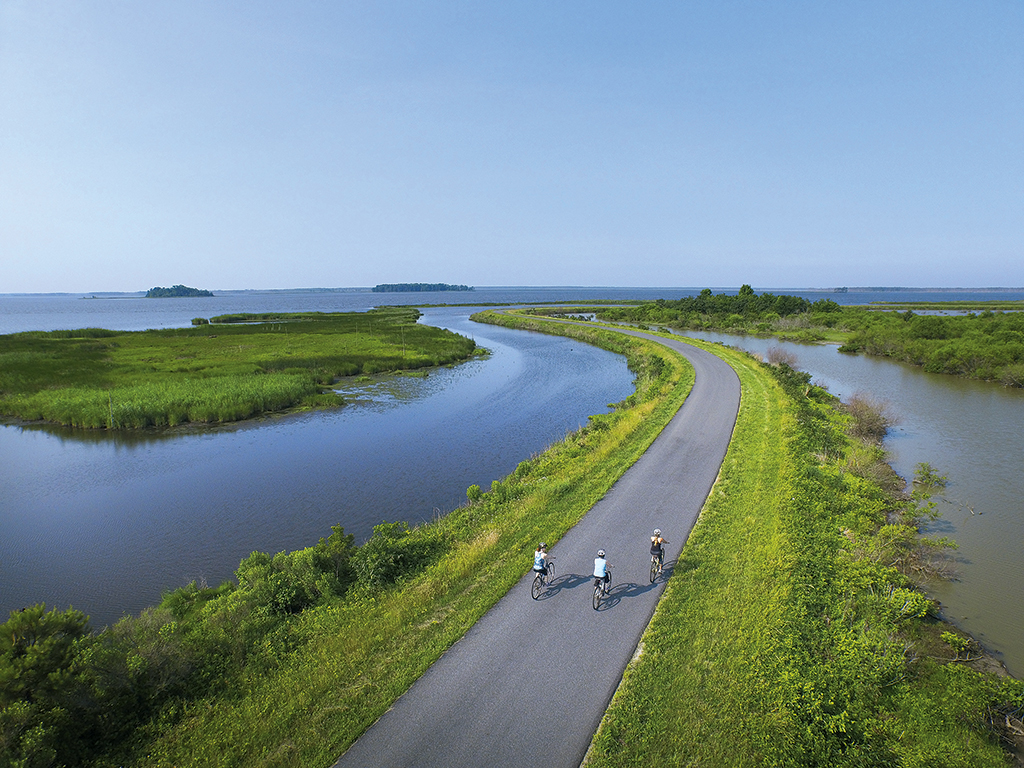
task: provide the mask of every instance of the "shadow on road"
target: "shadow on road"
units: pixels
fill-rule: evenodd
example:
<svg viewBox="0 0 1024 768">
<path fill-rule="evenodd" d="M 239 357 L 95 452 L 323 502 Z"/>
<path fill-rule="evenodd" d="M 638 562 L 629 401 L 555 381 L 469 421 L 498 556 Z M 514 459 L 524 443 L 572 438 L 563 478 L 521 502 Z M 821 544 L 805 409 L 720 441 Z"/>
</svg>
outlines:
<svg viewBox="0 0 1024 768">
<path fill-rule="evenodd" d="M 666 561 L 663 565 L 662 572 L 656 578 L 654 584 L 666 582 L 673 574 L 676 561 Z"/>
<path fill-rule="evenodd" d="M 626 582 L 616 585 L 612 585 L 606 596 L 602 599 L 599 610 L 606 610 L 618 604 L 620 600 L 639 596 L 646 593 L 659 586 L 657 583 L 638 584 L 631 582 Z"/>
<path fill-rule="evenodd" d="M 640 596 L 659 586 L 670 578 L 673 572 L 676 561 L 665 562 L 662 573 L 656 579 L 654 583 L 644 584 L 639 584 L 631 582 L 624 582 L 620 584 L 612 584 L 607 595 L 602 601 L 600 611 L 612 607 L 623 599 Z M 538 600 L 547 600 L 555 597 L 565 590 L 573 590 L 583 586 L 590 587 L 593 583 L 593 576 L 574 574 L 564 574 L 554 578 L 540 595 Z"/>
<path fill-rule="evenodd" d="M 565 574 L 560 576 L 556 576 L 548 585 L 545 592 L 542 593 L 538 599 L 543 600 L 552 598 L 564 590 L 573 589 L 590 582 L 590 577 L 583 576 L 575 574 Z"/>
</svg>

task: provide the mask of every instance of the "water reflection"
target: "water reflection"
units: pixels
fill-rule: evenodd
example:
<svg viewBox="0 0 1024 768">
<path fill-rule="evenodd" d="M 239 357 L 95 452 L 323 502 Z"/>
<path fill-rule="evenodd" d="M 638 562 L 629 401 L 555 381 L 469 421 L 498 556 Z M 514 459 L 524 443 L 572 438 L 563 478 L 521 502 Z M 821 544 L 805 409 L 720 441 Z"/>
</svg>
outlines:
<svg viewBox="0 0 1024 768">
<path fill-rule="evenodd" d="M 566 339 L 470 323 L 464 310 L 431 310 L 432 320 L 473 337 L 492 352 L 491 358 L 431 372 L 426 378 L 400 377 L 360 383 L 362 406 L 264 419 L 238 425 L 117 434 L 36 428 L 0 427 L 0 479 L 4 490 L 0 505 L 0 611 L 40 602 L 85 610 L 99 627 L 157 601 L 162 591 L 196 579 L 215 584 L 232 575 L 240 560 L 255 550 L 274 552 L 309 546 L 340 523 L 361 541 L 383 520 L 421 521 L 463 503 L 468 485 L 487 486 L 526 459 L 632 392 L 632 377 L 622 357 Z"/>
</svg>

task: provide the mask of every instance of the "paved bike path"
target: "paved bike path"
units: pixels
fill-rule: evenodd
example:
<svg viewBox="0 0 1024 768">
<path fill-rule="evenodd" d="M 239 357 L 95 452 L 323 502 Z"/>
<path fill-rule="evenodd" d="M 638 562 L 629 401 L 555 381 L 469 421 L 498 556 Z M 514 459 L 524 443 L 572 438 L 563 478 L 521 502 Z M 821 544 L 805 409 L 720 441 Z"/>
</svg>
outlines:
<svg viewBox="0 0 1024 768">
<path fill-rule="evenodd" d="M 648 337 L 683 353 L 695 368 L 695 382 L 687 401 L 646 452 L 553 549 L 557 578 L 540 600 L 530 599 L 531 574 L 527 575 L 432 666 L 336 763 L 336 768 L 363 767 L 396 768 L 429 767 L 576 768 L 581 763 L 593 735 L 653 613 L 667 577 L 716 478 L 730 440 L 739 406 L 740 384 L 734 371 L 720 358 L 685 343 L 658 337 Z M 613 567 L 611 594 L 596 612 L 591 606 L 593 561 L 598 548 L 604 548 Z M 649 583 L 649 537 L 656 526 L 670 542 L 666 549 L 666 575 L 653 585 Z"/>
</svg>

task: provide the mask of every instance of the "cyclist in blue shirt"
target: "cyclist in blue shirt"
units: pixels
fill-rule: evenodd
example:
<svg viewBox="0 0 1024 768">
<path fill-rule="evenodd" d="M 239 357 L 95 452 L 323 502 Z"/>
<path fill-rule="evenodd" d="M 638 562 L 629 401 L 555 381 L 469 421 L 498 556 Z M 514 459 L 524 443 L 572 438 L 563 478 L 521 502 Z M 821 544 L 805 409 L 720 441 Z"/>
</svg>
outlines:
<svg viewBox="0 0 1024 768">
<path fill-rule="evenodd" d="M 533 571 L 538 572 L 546 578 L 548 574 L 547 563 L 548 555 L 546 551 L 546 542 L 540 542 L 534 554 L 534 562 Z"/>
</svg>

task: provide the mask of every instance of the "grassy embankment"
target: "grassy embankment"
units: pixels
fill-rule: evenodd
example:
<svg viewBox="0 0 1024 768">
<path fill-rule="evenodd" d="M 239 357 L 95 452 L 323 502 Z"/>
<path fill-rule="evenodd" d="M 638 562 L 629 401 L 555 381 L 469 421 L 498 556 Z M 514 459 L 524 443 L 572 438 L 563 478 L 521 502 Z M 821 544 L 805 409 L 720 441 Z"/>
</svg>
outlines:
<svg viewBox="0 0 1024 768">
<path fill-rule="evenodd" d="M 299 766 L 328 765 L 529 569 L 536 540 L 558 541 L 645 450 L 682 403 L 692 383 L 692 369 L 679 357 L 652 343 L 597 329 L 560 327 L 558 331 L 627 355 L 637 392 L 544 452 L 527 460 L 488 490 L 468 488 L 469 504 L 431 524 L 408 530 L 397 524 L 381 524 L 367 543 L 357 549 L 340 529 L 314 547 L 272 557 L 256 552 L 239 566 L 238 581 L 213 590 L 194 585 L 171 592 L 159 606 L 91 638 L 77 637 L 75 644 L 43 665 L 42 653 L 27 658 L 5 644 L 8 637 L 33 637 L 34 648 L 54 647 L 44 614 L 14 615 L 0 634 L 0 683 L 11 673 L 32 689 L 8 701 L 0 684 L 0 742 L 37 756 L 49 748 L 71 752 L 76 763 L 96 766 L 133 765 Z M 28 674 L 20 666 L 30 662 L 47 670 L 47 675 Z M 55 692 L 37 680 L 60 679 L 63 687 Z M 499 318 L 504 324 L 537 322 Z"/>
<path fill-rule="evenodd" d="M 997 730 L 1024 706 L 1024 692 L 1016 681 L 1002 682 L 950 660 L 970 646 L 969 639 L 943 633 L 903 574 L 922 564 L 914 523 L 928 512 L 921 499 L 897 499 L 877 487 L 881 449 L 848 439 L 849 418 L 803 374 L 761 366 L 742 353 L 715 347 L 739 372 L 743 386 L 741 413 L 723 472 L 676 569 L 663 601 L 595 742 L 593 764 L 794 765 L 1003 765 Z M 407 532 L 383 525 L 366 545 L 351 553 L 340 532 L 311 549 L 273 557 L 255 554 L 240 565 L 238 586 L 178 589 L 157 608 L 88 643 L 73 665 L 80 676 L 89 657 L 103 662 L 89 683 L 107 709 L 103 735 L 121 718 L 143 717 L 117 751 L 112 744 L 92 765 L 327 765 L 528 569 L 536 539 L 557 540 L 637 457 L 679 405 L 692 375 L 678 357 L 618 334 L 561 325 L 550 330 L 629 352 L 639 391 L 611 413 L 528 461 L 486 493 L 470 488 L 471 503 L 435 523 Z M 10 745 L 12 733 L 41 735 L 19 726 L 45 698 L 43 685 L 30 701 L 0 712 L 0 738 Z M 352 566 L 347 589 L 339 589 L 318 559 L 333 552 Z M 122 684 L 129 714 L 110 711 L 119 699 L 114 685 Z M 493 321 L 514 325 L 531 321 L 492 315 Z M 402 557 L 417 553 L 415 567 L 402 570 Z M 9 624 L 0 635 L 0 662 L 4 653 Z M 110 659 L 127 648 L 126 661 L 119 666 Z M 73 721 L 80 730 L 89 710 Z"/>
<path fill-rule="evenodd" d="M 330 389 L 338 377 L 422 368 L 466 360 L 475 352 L 475 342 L 451 332 L 415 323 L 420 313 L 415 308 L 382 308 L 365 313 L 225 315 L 189 328 L 125 332 L 96 329 L 20 333 L 0 336 L 0 415 L 88 428 L 128 429 L 196 422 L 228 422 L 286 409 L 338 406 L 343 400 Z"/>
<path fill-rule="evenodd" d="M 1010 763 L 1000 739 L 1020 732 L 1024 684 L 970 668 L 964 660 L 972 641 L 935 620 L 931 607 L 908 578 L 927 565 L 929 549 L 915 544 L 917 522 L 931 514 L 924 486 L 914 498 L 899 498 L 883 490 L 874 479 L 884 475 L 884 456 L 877 445 L 849 437 L 858 427 L 804 374 L 761 366 L 741 352 L 719 350 L 740 374 L 744 394 L 737 427 L 718 482 L 686 546 L 652 622 L 593 743 L 587 766 L 663 765 L 738 766 L 1002 766 Z M 919 479 L 924 485 L 938 481 L 925 467 Z"/>
<path fill-rule="evenodd" d="M 698 296 L 644 303 L 633 307 L 593 308 L 601 320 L 659 325 L 684 330 L 703 330 L 776 337 L 790 341 L 838 343 L 842 352 L 875 354 L 922 367 L 927 371 L 1000 382 L 1006 386 L 1024 387 L 1024 302 L 1004 301 L 899 304 L 906 309 L 900 313 L 888 305 L 842 306 L 828 299 L 811 302 L 801 297 L 755 293 L 744 285 L 738 295 L 713 294 L 707 288 Z M 965 313 L 951 315 L 919 314 L 938 311 Z M 557 310 L 537 310 L 550 314 Z"/>
</svg>

